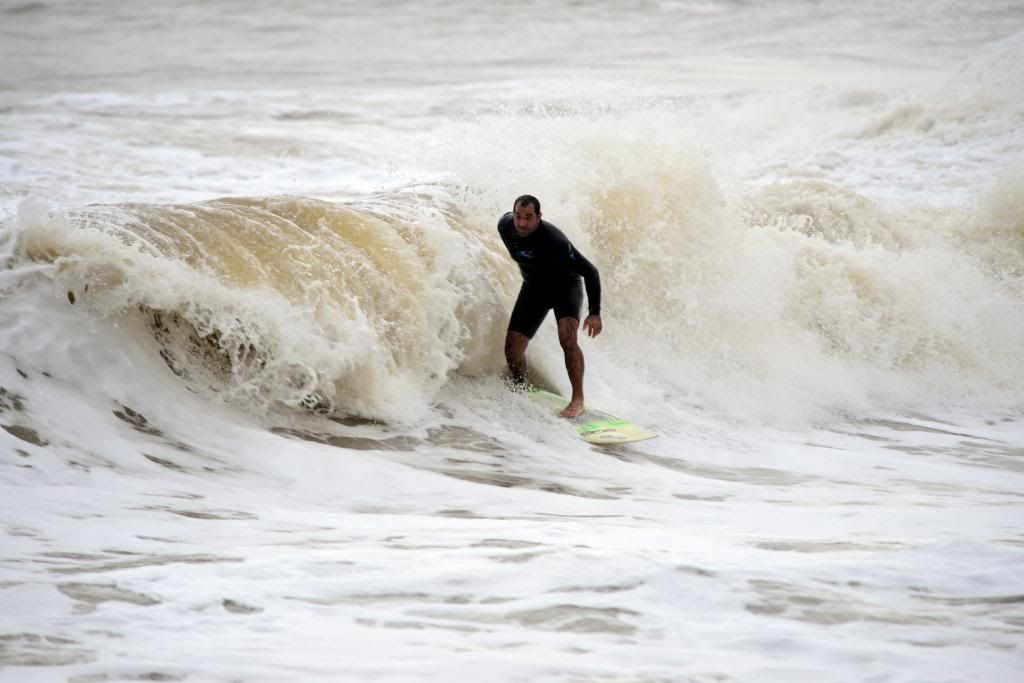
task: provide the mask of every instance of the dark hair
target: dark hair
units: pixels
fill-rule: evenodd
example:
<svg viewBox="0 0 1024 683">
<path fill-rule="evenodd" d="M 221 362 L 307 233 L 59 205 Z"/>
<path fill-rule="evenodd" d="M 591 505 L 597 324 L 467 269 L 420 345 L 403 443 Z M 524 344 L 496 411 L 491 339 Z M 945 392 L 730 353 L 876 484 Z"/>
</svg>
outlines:
<svg viewBox="0 0 1024 683">
<path fill-rule="evenodd" d="M 532 204 L 535 208 L 536 213 L 540 215 L 541 211 L 540 202 L 536 197 L 526 194 L 528 195 L 523 195 L 517 198 L 514 202 L 513 208 L 520 206 L 528 206 Z"/>
</svg>

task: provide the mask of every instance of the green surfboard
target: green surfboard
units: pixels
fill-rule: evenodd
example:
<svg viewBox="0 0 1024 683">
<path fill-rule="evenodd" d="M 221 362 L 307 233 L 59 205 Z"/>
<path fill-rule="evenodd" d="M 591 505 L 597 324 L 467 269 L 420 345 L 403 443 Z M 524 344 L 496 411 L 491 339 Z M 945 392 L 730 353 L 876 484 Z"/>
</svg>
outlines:
<svg viewBox="0 0 1024 683">
<path fill-rule="evenodd" d="M 579 417 L 567 420 L 573 426 L 580 438 L 588 443 L 606 445 L 632 443 L 657 437 L 657 434 L 637 426 L 631 422 L 599 410 L 587 407 Z M 553 409 L 557 414 L 568 405 L 569 400 L 554 393 L 542 390 L 528 391 L 530 398 L 545 406 Z"/>
</svg>

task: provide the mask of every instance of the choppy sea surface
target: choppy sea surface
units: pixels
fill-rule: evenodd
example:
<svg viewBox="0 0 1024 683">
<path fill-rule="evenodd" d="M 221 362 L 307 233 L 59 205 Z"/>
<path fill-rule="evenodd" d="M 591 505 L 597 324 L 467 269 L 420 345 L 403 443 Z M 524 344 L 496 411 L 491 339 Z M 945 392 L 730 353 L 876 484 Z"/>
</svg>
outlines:
<svg viewBox="0 0 1024 683">
<path fill-rule="evenodd" d="M 1012 682 L 1024 671 L 1024 50 L 1024 6 L 1019 2 L 742 2 L 737 0 L 594 2 L 108 2 L 70 1 L 0 2 L 0 574 L 0 681 L 147 681 L 909 682 Z M 658 432 L 660 438 L 630 446 L 594 447 L 503 382 L 502 338 L 520 278 L 493 226 L 520 193 L 539 195 L 545 213 L 602 272 L 604 334 L 584 341 L 587 402 Z M 530 345 L 537 380 L 568 391 L 552 320 Z"/>
</svg>

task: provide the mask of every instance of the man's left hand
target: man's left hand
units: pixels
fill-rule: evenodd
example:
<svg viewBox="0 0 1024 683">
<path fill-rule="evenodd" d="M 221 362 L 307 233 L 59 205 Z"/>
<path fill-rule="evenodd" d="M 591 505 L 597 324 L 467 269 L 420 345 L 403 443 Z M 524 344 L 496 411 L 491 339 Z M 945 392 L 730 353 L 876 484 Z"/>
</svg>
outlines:
<svg viewBox="0 0 1024 683">
<path fill-rule="evenodd" d="M 583 327 L 589 337 L 595 337 L 599 335 L 602 330 L 602 323 L 600 315 L 590 315 L 583 321 Z"/>
</svg>

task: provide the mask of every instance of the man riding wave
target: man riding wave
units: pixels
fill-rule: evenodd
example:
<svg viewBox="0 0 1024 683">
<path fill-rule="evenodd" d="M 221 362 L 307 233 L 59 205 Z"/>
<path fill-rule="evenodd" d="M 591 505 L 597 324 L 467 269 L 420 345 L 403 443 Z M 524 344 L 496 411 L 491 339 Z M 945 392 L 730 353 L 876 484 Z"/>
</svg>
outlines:
<svg viewBox="0 0 1024 683">
<path fill-rule="evenodd" d="M 518 264 L 524 279 L 509 322 L 505 343 L 505 355 L 514 384 L 526 386 L 526 348 L 549 310 L 554 309 L 560 343 L 565 354 L 565 363 L 572 389 L 571 401 L 559 415 L 568 418 L 578 417 L 584 410 L 583 378 L 584 374 L 584 358 L 577 340 L 583 296 L 582 279 L 586 290 L 589 314 L 583 321 L 583 329 L 593 338 L 602 331 L 600 312 L 601 287 L 598 271 L 572 244 L 557 226 L 543 220 L 539 200 L 532 195 L 522 195 L 515 200 L 512 212 L 506 213 L 497 223 L 498 232 L 511 256 Z"/>
</svg>

